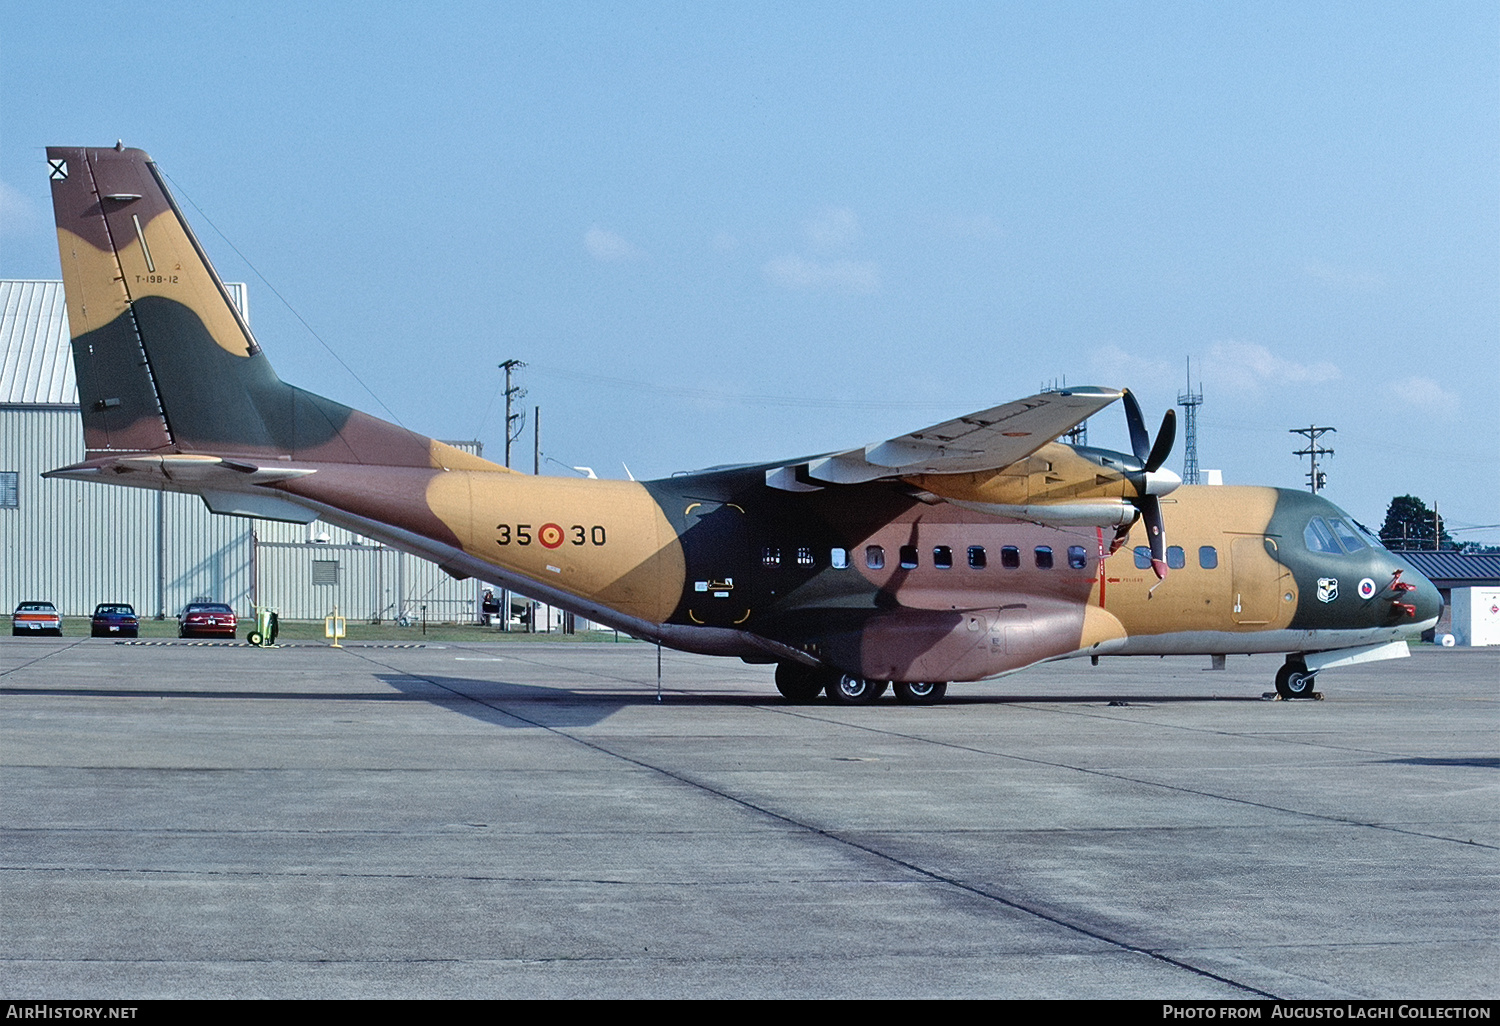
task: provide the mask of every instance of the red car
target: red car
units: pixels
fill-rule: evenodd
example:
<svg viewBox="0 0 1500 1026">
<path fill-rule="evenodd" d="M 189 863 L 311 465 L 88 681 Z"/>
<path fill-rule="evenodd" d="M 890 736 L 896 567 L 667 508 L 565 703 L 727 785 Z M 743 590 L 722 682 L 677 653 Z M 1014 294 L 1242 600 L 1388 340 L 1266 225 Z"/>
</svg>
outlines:
<svg viewBox="0 0 1500 1026">
<path fill-rule="evenodd" d="M 179 638 L 201 637 L 234 638 L 237 627 L 237 618 L 229 605 L 220 603 L 192 603 L 185 607 L 179 617 Z"/>
</svg>

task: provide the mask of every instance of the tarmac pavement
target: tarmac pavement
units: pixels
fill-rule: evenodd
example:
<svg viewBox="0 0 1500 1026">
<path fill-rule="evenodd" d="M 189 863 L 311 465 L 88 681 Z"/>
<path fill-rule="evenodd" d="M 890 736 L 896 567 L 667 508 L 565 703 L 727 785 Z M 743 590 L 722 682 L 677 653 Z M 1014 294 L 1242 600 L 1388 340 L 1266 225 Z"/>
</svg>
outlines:
<svg viewBox="0 0 1500 1026">
<path fill-rule="evenodd" d="M 786 705 L 774 690 L 770 667 L 664 652 L 664 702 L 655 701 L 657 650 L 641 643 L 247 647 L 59 638 L 0 642 L 0 994 L 9 999 L 211 997 L 804 997 L 1495 998 L 1500 991 L 1500 651 L 1417 647 L 1411 659 L 1325 671 L 1322 702 L 1265 701 L 1279 658 L 1233 656 L 1220 672 L 1204 658 L 1074 660 L 979 684 L 956 684 L 938 707 Z"/>
</svg>

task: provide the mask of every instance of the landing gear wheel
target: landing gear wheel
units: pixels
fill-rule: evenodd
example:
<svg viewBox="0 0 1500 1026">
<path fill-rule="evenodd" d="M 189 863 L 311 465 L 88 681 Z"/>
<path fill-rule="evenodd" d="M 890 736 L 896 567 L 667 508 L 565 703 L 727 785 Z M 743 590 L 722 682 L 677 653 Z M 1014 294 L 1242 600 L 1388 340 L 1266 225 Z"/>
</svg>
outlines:
<svg viewBox="0 0 1500 1026">
<path fill-rule="evenodd" d="M 931 705 L 940 702 L 946 694 L 947 682 L 901 682 L 897 681 L 894 685 L 896 698 L 899 703 L 913 705 Z"/>
<path fill-rule="evenodd" d="M 1314 696 L 1315 674 L 1308 671 L 1304 662 L 1300 660 L 1290 660 L 1281 667 L 1276 676 L 1275 684 L 1278 694 L 1284 699 L 1306 699 Z"/>
<path fill-rule="evenodd" d="M 865 705 L 874 701 L 884 689 L 879 683 L 848 674 L 841 674 L 826 684 L 825 690 L 828 696 L 835 704 L 852 705 Z"/>
<path fill-rule="evenodd" d="M 793 663 L 779 663 L 776 670 L 775 680 L 778 691 L 790 702 L 801 704 L 815 700 L 824 687 L 825 676 L 816 669 Z"/>
</svg>

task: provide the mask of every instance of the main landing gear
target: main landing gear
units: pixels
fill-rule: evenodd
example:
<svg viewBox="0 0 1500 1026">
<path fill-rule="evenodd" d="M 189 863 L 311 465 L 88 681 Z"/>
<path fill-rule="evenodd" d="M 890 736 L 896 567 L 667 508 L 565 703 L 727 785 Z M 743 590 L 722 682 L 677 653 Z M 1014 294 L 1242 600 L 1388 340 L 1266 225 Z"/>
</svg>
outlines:
<svg viewBox="0 0 1500 1026">
<path fill-rule="evenodd" d="M 1299 656 L 1289 654 L 1285 663 L 1278 671 L 1275 680 L 1276 691 L 1283 700 L 1316 698 L 1314 689 L 1315 679 L 1315 672 L 1308 670 L 1305 661 Z"/>
<path fill-rule="evenodd" d="M 778 690 L 790 703 L 805 704 L 813 701 L 824 692 L 833 703 L 844 705 L 862 705 L 874 702 L 892 686 L 891 682 L 870 680 L 830 669 L 809 667 L 793 663 L 779 663 L 774 677 Z M 900 704 L 929 705 L 941 701 L 946 694 L 947 682 L 899 682 L 894 682 L 895 697 Z"/>
</svg>

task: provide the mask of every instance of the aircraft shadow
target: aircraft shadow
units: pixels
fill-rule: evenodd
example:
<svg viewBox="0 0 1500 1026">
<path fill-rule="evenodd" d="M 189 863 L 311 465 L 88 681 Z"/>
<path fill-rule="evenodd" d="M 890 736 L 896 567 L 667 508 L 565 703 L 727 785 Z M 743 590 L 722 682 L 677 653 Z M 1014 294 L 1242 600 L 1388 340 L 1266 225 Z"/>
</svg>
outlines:
<svg viewBox="0 0 1500 1026">
<path fill-rule="evenodd" d="M 598 724 L 622 708 L 658 704 L 653 687 L 644 683 L 638 691 L 574 691 L 564 688 L 464 677 L 422 676 L 392 673 L 375 675 L 391 691 L 294 691 L 234 689 L 59 687 L 0 687 L 0 697 L 107 698 L 287 701 L 326 703 L 365 702 L 425 702 L 498 727 L 572 727 Z M 1180 703 L 1262 701 L 1259 696 L 1173 695 L 1128 696 L 1097 694 L 1089 695 L 949 695 L 943 706 L 1027 704 L 1052 705 L 1088 705 L 1125 707 Z M 778 695 L 700 693 L 667 689 L 663 694 L 663 704 L 691 708 L 749 708 L 783 704 Z M 1479 765 L 1494 768 L 1500 760 L 1465 760 L 1409 759 L 1396 761 L 1419 765 Z M 849 709 L 822 700 L 804 705 L 784 705 L 786 709 L 821 710 Z M 889 693 L 876 704 L 881 707 L 897 705 Z"/>
</svg>

